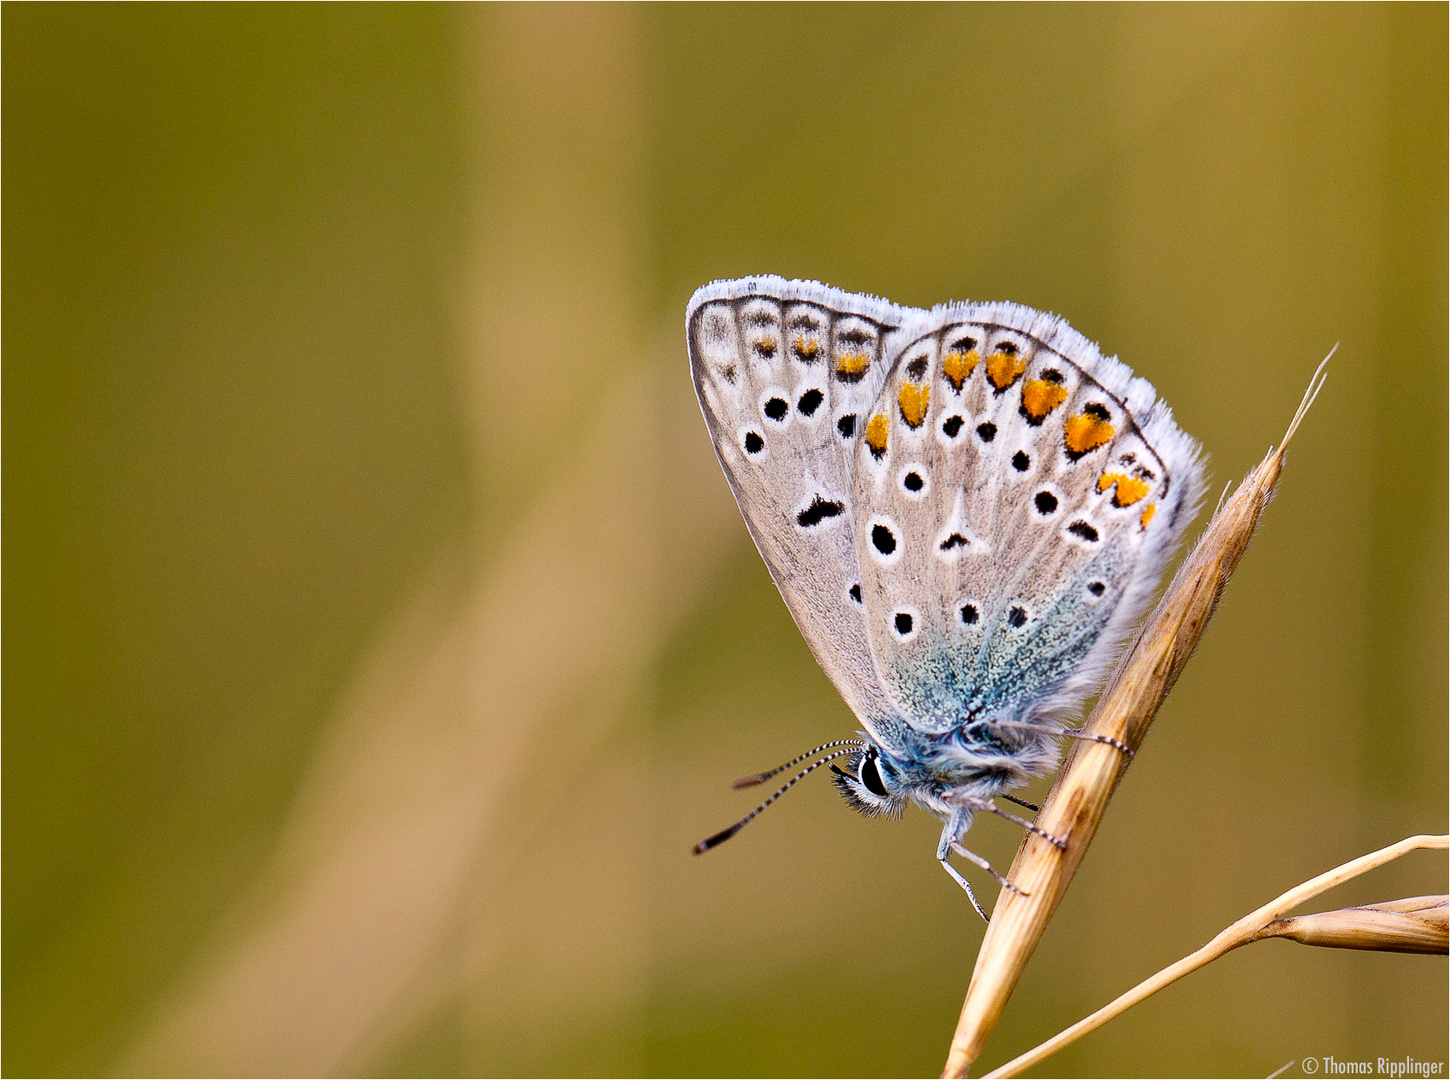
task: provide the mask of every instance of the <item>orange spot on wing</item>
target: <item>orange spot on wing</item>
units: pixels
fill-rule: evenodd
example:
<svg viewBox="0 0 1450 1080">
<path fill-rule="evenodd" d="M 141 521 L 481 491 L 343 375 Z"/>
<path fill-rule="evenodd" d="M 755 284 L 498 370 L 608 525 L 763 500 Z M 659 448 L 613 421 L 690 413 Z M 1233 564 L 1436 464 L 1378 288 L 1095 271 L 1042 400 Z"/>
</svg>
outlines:
<svg viewBox="0 0 1450 1080">
<path fill-rule="evenodd" d="M 998 350 L 987 359 L 986 368 L 988 377 L 999 392 L 1008 388 L 1025 370 L 1026 360 L 1014 351 Z"/>
<path fill-rule="evenodd" d="M 773 357 L 776 351 L 776 341 L 772 338 L 763 336 L 756 339 L 753 344 L 756 350 L 763 356 L 767 358 Z"/>
<path fill-rule="evenodd" d="M 1146 496 L 1150 490 L 1150 486 L 1140 478 L 1120 473 L 1105 473 L 1099 478 L 1097 486 L 1099 492 L 1103 492 L 1116 483 L 1113 504 L 1118 507 L 1131 506 Z"/>
<path fill-rule="evenodd" d="M 1140 517 L 1140 527 L 1146 528 L 1156 512 L 1156 503 L 1145 507 Z"/>
<path fill-rule="evenodd" d="M 886 415 L 879 413 L 871 418 L 866 427 L 865 440 L 874 457 L 881 458 L 887 450 L 889 425 Z"/>
<path fill-rule="evenodd" d="M 1112 438 L 1115 429 L 1109 422 L 1089 413 L 1084 413 L 1069 418 L 1064 425 L 1064 437 L 1067 450 L 1074 455 L 1081 455 L 1104 444 Z"/>
<path fill-rule="evenodd" d="M 797 335 L 792 346 L 796 356 L 807 362 L 813 361 L 819 352 L 819 343 L 813 339 L 808 339 L 803 335 Z"/>
<path fill-rule="evenodd" d="M 929 403 L 930 385 L 916 385 L 903 382 L 898 391 L 898 402 L 903 420 L 913 429 L 920 427 L 925 417 Z"/>
<path fill-rule="evenodd" d="M 942 372 L 956 392 L 960 392 L 966 380 L 971 374 L 980 360 L 978 351 L 973 349 L 968 351 L 955 350 L 947 352 L 942 362 Z"/>
<path fill-rule="evenodd" d="M 1022 389 L 1022 406 L 1031 420 L 1039 422 L 1064 402 L 1069 394 L 1065 387 L 1042 379 L 1025 382 Z"/>
<path fill-rule="evenodd" d="M 869 365 L 870 358 L 868 353 L 864 351 L 839 354 L 836 363 L 836 370 L 839 377 L 852 380 L 859 379 L 864 373 Z"/>
</svg>

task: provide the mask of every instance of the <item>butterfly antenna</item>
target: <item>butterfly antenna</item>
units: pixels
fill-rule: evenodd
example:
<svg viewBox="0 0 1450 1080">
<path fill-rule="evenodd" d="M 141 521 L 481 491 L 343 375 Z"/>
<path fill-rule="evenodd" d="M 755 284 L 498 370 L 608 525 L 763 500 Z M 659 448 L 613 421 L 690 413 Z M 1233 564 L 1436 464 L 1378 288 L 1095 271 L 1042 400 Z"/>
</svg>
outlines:
<svg viewBox="0 0 1450 1080">
<path fill-rule="evenodd" d="M 696 844 L 693 849 L 694 854 L 699 855 L 731 838 L 802 779 L 818 768 L 836 758 L 846 755 L 859 752 L 859 743 L 850 748 L 837 750 L 814 762 L 796 775 L 775 792 L 754 810 L 732 826 Z"/>
<path fill-rule="evenodd" d="M 733 788 L 740 789 L 755 786 L 826 750 L 846 745 L 865 750 L 865 745 L 860 739 L 844 739 L 829 742 L 802 754 L 771 770 L 737 779 L 733 783 Z"/>
</svg>

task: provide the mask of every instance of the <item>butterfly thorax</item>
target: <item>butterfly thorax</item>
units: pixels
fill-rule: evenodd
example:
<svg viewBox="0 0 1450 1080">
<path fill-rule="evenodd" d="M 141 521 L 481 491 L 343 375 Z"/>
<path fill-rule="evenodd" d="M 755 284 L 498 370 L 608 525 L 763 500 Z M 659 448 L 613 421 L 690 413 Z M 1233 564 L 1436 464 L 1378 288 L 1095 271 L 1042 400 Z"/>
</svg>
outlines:
<svg viewBox="0 0 1450 1080">
<path fill-rule="evenodd" d="M 899 814 L 909 799 L 944 820 L 956 811 L 977 807 L 994 796 L 1018 788 L 1055 767 L 1059 750 L 1049 735 L 1039 730 L 1014 729 L 1009 723 L 975 718 L 946 733 L 933 734 L 904 726 L 897 727 L 890 749 L 863 733 L 867 749 L 851 759 L 846 769 L 837 771 L 837 785 L 850 803 L 867 815 Z"/>
</svg>

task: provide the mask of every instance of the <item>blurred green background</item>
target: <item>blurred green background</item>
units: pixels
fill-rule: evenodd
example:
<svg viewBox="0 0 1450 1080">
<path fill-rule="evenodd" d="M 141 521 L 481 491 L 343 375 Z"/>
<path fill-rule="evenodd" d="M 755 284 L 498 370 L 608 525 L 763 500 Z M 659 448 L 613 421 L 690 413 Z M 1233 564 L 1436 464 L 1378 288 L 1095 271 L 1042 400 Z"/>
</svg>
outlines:
<svg viewBox="0 0 1450 1080">
<path fill-rule="evenodd" d="M 991 1067 L 1072 1022 L 1296 882 L 1406 834 L 1447 829 L 1447 6 L 7 6 L 3 7 L 4 1069 L 6 1074 L 937 1074 L 983 928 L 933 857 L 937 826 L 916 810 L 899 824 L 856 818 L 824 782 L 804 785 L 739 839 L 701 860 L 688 847 L 754 805 L 728 783 L 856 726 L 800 640 L 735 511 L 691 394 L 681 321 L 688 294 L 706 280 L 762 272 L 808 277 L 914 304 L 1000 297 L 1059 312 L 1151 380 L 1208 450 L 1215 494 L 1277 442 L 1317 361 L 1339 340 L 1328 386 L 1297 438 L 1282 487 L 1209 632 L 1117 795 L 1095 845 L 981 1061 Z M 1341 953 L 1270 941 L 1199 972 L 1054 1058 L 1039 1075 L 1265 1075 L 1293 1058 L 1447 1058 L 1445 960 Z M 1445 856 L 1420 853 L 1329 895 L 1328 906 L 1445 891 Z M 973 848 L 1005 866 L 1018 834 L 990 819 L 973 830 Z"/>
</svg>

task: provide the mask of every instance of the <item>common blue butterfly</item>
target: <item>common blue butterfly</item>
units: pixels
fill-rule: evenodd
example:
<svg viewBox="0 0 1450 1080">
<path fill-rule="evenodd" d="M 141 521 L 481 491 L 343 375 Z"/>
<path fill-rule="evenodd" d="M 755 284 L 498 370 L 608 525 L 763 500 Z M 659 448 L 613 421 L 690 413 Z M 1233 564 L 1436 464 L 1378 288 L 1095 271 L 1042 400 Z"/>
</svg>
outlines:
<svg viewBox="0 0 1450 1080">
<path fill-rule="evenodd" d="M 1148 601 L 1203 491 L 1200 451 L 1150 385 L 1056 317 L 1011 303 L 949 303 L 924 311 L 806 281 L 761 276 L 705 285 L 689 301 L 686 323 L 693 380 L 714 446 L 751 534 L 812 652 L 866 730 L 736 784 L 747 787 L 817 757 L 749 817 L 695 846 L 697 854 L 729 838 L 803 776 L 828 762 L 847 801 L 867 815 L 900 815 L 909 799 L 944 820 L 937 857 L 982 912 L 967 880 L 948 861 L 954 851 L 1003 880 L 986 862 L 960 845 L 975 813 L 992 812 L 1034 828 L 992 801 L 1055 767 L 1065 722 L 1100 683 L 1116 649 Z"/>
</svg>

